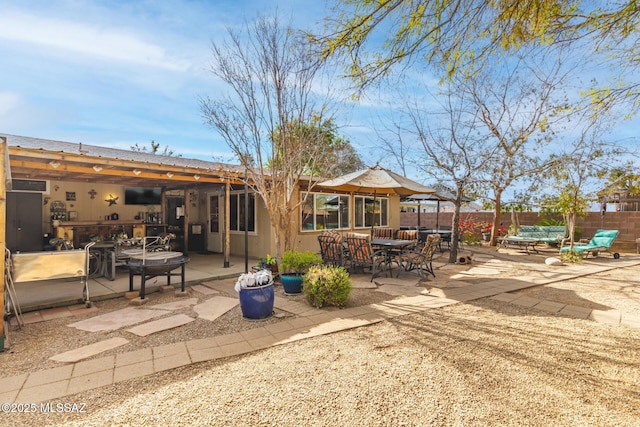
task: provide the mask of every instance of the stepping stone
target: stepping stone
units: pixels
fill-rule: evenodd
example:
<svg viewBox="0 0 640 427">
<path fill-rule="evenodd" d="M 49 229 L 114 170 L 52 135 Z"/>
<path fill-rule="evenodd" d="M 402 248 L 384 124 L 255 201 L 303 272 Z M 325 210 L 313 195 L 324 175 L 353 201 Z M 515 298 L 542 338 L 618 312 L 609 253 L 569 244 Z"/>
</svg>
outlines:
<svg viewBox="0 0 640 427">
<path fill-rule="evenodd" d="M 189 298 L 187 299 L 182 299 L 177 301 L 149 306 L 145 308 L 152 309 L 175 310 L 187 307 L 194 305 L 198 303 L 198 298 Z"/>
<path fill-rule="evenodd" d="M 159 310 L 141 309 L 133 307 L 123 309 L 108 313 L 67 325 L 68 326 L 91 332 L 104 331 L 111 331 L 146 321 L 156 317 L 159 317 L 170 313 L 169 311 Z"/>
<path fill-rule="evenodd" d="M 179 314 L 169 317 L 160 319 L 137 326 L 127 330 L 127 331 L 139 336 L 146 336 L 158 332 L 170 329 L 187 324 L 195 320 L 194 318 L 183 314 Z"/>
<path fill-rule="evenodd" d="M 85 346 L 50 357 L 50 360 L 65 363 L 73 363 L 87 358 L 105 351 L 127 344 L 128 340 L 120 337 L 116 337 Z"/>
<path fill-rule="evenodd" d="M 192 286 L 192 289 L 202 294 L 207 295 L 219 294 L 219 291 L 203 285 L 194 285 L 196 286 Z"/>
<path fill-rule="evenodd" d="M 195 306 L 194 310 L 198 315 L 201 318 L 212 321 L 224 314 L 239 304 L 239 298 L 230 298 L 221 296 L 217 296 Z"/>
</svg>

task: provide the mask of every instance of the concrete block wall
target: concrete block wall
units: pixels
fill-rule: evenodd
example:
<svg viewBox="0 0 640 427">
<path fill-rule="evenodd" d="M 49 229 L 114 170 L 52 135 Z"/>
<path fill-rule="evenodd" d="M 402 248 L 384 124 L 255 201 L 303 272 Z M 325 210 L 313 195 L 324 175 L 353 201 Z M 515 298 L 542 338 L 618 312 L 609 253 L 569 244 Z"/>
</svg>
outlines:
<svg viewBox="0 0 640 427">
<path fill-rule="evenodd" d="M 636 239 L 640 238 L 640 212 L 632 211 L 606 212 L 604 216 L 599 212 L 590 212 L 584 217 L 578 217 L 576 223 L 580 229 L 582 238 L 590 238 L 597 229 L 612 229 L 619 230 L 620 234 L 614 243 L 612 249 L 621 252 L 637 252 Z M 493 222 L 493 213 L 489 212 L 461 213 L 461 220 L 471 218 L 477 222 Z M 521 225 L 534 225 L 544 218 L 533 212 L 517 214 Z M 420 214 L 420 225 L 429 228 L 435 228 L 436 220 L 436 213 L 424 212 Z M 418 213 L 404 213 L 400 214 L 401 226 L 418 226 Z M 439 227 L 451 227 L 453 214 L 449 212 L 442 212 L 437 215 Z M 511 223 L 511 214 L 503 214 L 501 218 L 502 226 L 508 228 Z"/>
</svg>

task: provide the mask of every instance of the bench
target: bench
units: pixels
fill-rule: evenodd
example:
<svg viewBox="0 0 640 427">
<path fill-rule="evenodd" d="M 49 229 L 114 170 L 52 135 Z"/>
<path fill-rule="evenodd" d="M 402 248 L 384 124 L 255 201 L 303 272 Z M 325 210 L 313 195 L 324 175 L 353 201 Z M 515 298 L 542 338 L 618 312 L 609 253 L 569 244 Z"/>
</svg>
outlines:
<svg viewBox="0 0 640 427">
<path fill-rule="evenodd" d="M 503 248 L 507 248 L 511 245 L 522 246 L 529 255 L 529 248 L 537 252 L 538 252 L 535 246 L 540 243 L 560 243 L 566 235 L 566 230 L 565 226 L 549 226 L 521 225 L 518 234 L 499 238 L 497 240 Z"/>
<path fill-rule="evenodd" d="M 548 226 L 526 225 L 521 225 L 516 236 L 527 239 L 533 239 L 539 242 L 546 243 L 560 243 L 566 236 L 566 228 L 564 225 L 558 226 Z"/>
</svg>

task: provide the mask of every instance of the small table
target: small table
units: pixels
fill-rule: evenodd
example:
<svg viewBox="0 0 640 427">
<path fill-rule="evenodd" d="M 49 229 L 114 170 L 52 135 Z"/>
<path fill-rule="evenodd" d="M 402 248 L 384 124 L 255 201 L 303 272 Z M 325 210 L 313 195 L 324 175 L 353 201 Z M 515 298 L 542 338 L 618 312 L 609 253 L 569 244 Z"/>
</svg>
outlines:
<svg viewBox="0 0 640 427">
<path fill-rule="evenodd" d="M 500 247 L 507 248 L 511 245 L 523 247 L 527 254 L 530 254 L 529 248 L 533 250 L 537 253 L 539 253 L 535 246 L 540 242 L 538 239 L 530 238 L 515 236 L 506 236 L 508 237 L 497 238 L 498 242 L 500 242 Z"/>
</svg>

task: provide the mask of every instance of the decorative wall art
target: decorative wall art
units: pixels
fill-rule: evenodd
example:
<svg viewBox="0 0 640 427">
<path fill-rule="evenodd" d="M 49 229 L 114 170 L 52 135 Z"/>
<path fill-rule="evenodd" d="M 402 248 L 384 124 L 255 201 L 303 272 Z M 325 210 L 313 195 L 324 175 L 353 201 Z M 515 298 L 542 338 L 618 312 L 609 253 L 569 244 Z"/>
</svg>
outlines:
<svg viewBox="0 0 640 427">
<path fill-rule="evenodd" d="M 74 192 L 66 192 L 66 200 L 69 201 L 75 201 L 76 199 L 76 193 Z"/>
</svg>

